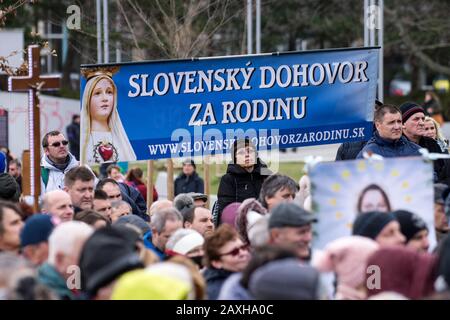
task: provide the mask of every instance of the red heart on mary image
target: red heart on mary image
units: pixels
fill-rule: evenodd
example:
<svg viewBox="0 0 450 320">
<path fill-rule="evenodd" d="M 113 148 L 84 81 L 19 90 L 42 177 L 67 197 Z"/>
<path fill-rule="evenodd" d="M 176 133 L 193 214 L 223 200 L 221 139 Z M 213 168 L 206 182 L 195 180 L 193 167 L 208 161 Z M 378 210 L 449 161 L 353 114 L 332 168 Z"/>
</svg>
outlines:
<svg viewBox="0 0 450 320">
<path fill-rule="evenodd" d="M 104 161 L 110 160 L 113 154 L 113 149 L 111 145 L 106 145 L 108 146 L 102 145 L 101 145 L 98 150 L 99 150 L 99 153 Z"/>
</svg>

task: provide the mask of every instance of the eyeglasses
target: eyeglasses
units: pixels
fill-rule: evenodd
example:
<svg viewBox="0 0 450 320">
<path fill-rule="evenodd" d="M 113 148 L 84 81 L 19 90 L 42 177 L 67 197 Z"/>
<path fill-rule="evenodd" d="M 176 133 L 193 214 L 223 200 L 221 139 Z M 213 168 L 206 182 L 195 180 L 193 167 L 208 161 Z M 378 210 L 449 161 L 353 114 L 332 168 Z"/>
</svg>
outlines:
<svg viewBox="0 0 450 320">
<path fill-rule="evenodd" d="M 243 149 L 239 149 L 236 153 L 238 155 L 242 155 L 255 153 L 255 149 L 251 148 L 241 148 Z"/>
<path fill-rule="evenodd" d="M 54 147 L 56 147 L 54 148 L 60 147 L 61 143 L 63 146 L 67 146 L 69 142 L 70 141 L 64 140 L 63 141 L 57 142 L 55 142 L 49 145 Z"/>
<path fill-rule="evenodd" d="M 248 245 L 246 244 L 243 245 L 234 249 L 229 252 L 222 254 L 218 255 L 221 257 L 222 256 L 230 255 L 234 257 L 235 256 L 239 255 L 240 251 L 247 251 L 248 249 Z"/>
</svg>

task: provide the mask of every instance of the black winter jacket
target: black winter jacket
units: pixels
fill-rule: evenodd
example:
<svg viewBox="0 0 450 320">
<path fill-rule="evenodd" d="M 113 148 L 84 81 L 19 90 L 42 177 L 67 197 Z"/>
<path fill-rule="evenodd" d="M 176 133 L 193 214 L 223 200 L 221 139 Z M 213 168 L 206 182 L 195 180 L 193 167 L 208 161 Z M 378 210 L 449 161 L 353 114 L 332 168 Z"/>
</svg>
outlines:
<svg viewBox="0 0 450 320">
<path fill-rule="evenodd" d="M 193 192 L 198 193 L 204 193 L 204 182 L 202 178 L 196 173 L 198 172 L 194 172 L 191 176 L 187 176 L 183 173 L 182 173 L 175 179 L 174 186 L 174 195 L 177 196 L 178 194 L 185 193 Z"/>
<path fill-rule="evenodd" d="M 336 161 L 343 160 L 351 160 L 356 159 L 357 156 L 367 143 L 367 141 L 357 141 L 355 142 L 345 142 L 340 145 L 337 151 L 336 157 L 335 159 Z"/>
<path fill-rule="evenodd" d="M 233 163 L 228 164 L 227 173 L 221 178 L 218 190 L 217 210 L 220 222 L 220 214 L 227 205 L 234 202 L 242 202 L 249 198 L 254 198 L 258 199 L 262 184 L 268 175 L 261 175 L 261 171 L 264 167 L 267 171 L 267 166 L 258 159 L 254 169 L 251 173 L 250 173 L 240 166 Z"/>
</svg>

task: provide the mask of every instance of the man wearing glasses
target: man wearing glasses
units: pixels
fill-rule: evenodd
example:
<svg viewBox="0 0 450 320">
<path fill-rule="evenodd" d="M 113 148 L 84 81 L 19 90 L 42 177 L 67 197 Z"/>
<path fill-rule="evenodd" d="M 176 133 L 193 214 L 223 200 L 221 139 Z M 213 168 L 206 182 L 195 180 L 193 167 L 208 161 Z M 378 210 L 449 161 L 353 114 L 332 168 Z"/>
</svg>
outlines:
<svg viewBox="0 0 450 320">
<path fill-rule="evenodd" d="M 42 142 L 42 146 L 45 153 L 41 160 L 41 183 L 42 195 L 50 191 L 61 189 L 64 187 L 64 175 L 71 169 L 78 166 L 78 162 L 74 156 L 68 151 L 68 141 L 62 133 L 58 131 L 51 131 L 44 135 Z"/>
</svg>

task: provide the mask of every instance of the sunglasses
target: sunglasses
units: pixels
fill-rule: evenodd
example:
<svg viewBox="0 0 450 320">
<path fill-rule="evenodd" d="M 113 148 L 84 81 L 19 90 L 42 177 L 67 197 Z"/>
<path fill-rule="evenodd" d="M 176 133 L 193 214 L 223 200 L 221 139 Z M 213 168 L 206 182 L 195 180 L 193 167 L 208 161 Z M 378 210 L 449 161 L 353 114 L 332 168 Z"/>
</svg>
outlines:
<svg viewBox="0 0 450 320">
<path fill-rule="evenodd" d="M 54 147 L 56 147 L 54 148 L 60 147 L 61 143 L 63 146 L 67 146 L 69 142 L 70 141 L 64 140 L 60 142 L 55 142 L 49 145 Z"/>
<path fill-rule="evenodd" d="M 248 249 L 248 245 L 246 244 L 243 245 L 234 249 L 229 252 L 222 254 L 219 256 L 224 256 L 229 255 L 234 256 L 232 257 L 239 255 L 240 251 L 247 251 Z"/>
</svg>

